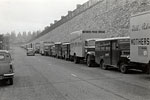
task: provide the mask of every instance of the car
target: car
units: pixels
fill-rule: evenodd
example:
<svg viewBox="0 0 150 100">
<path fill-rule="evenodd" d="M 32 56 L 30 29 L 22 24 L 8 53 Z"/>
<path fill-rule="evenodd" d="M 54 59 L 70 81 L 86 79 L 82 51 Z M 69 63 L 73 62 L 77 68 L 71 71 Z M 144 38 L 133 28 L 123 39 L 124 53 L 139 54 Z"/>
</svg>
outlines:
<svg viewBox="0 0 150 100">
<path fill-rule="evenodd" d="M 5 50 L 0 50 L 0 81 L 4 80 L 7 84 L 12 85 L 13 85 L 14 71 L 14 69 L 12 61 L 13 59 L 12 60 L 11 55 L 9 51 Z"/>
<path fill-rule="evenodd" d="M 29 56 L 35 56 L 35 52 L 33 48 L 27 48 L 27 56 L 31 55 Z"/>
</svg>

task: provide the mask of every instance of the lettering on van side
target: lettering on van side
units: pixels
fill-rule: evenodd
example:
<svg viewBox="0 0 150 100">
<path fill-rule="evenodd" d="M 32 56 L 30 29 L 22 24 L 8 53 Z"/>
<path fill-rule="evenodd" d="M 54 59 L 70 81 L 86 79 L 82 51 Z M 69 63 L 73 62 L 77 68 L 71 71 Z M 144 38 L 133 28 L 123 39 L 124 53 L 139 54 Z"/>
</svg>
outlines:
<svg viewBox="0 0 150 100">
<path fill-rule="evenodd" d="M 130 30 L 135 31 L 146 30 L 150 29 L 150 23 L 144 23 L 140 25 L 132 25 L 132 29 Z"/>
<path fill-rule="evenodd" d="M 150 23 L 143 23 L 142 28 L 142 30 L 145 30 L 150 29 Z"/>
<path fill-rule="evenodd" d="M 140 31 L 140 25 L 132 25 L 132 29 L 130 30 L 135 31 Z"/>
<path fill-rule="evenodd" d="M 150 43 L 150 39 L 148 38 L 134 38 L 136 39 L 131 39 L 130 41 L 131 45 L 149 45 Z"/>
</svg>

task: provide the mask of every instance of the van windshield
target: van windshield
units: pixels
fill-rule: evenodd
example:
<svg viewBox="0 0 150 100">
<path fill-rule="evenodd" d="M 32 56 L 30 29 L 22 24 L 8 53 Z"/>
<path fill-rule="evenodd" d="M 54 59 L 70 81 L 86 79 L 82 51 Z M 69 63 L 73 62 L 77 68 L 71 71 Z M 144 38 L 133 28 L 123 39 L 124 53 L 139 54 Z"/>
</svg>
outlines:
<svg viewBox="0 0 150 100">
<path fill-rule="evenodd" d="M 95 46 L 95 40 L 91 40 L 89 41 L 85 41 L 85 46 Z"/>
<path fill-rule="evenodd" d="M 123 50 L 129 50 L 130 48 L 130 43 L 123 43 L 121 44 L 120 45 L 120 49 Z"/>
<path fill-rule="evenodd" d="M 33 49 L 32 48 L 28 48 L 28 51 L 33 51 Z"/>
<path fill-rule="evenodd" d="M 124 39 L 126 40 L 120 40 L 119 42 L 121 51 L 122 50 L 129 50 L 130 48 L 130 40 L 128 39 Z"/>
</svg>

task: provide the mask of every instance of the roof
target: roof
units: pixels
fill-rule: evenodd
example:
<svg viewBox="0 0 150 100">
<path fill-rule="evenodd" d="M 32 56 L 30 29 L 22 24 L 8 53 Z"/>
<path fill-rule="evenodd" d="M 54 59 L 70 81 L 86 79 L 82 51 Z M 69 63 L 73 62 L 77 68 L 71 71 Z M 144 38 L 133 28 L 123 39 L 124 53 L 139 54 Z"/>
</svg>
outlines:
<svg viewBox="0 0 150 100">
<path fill-rule="evenodd" d="M 61 42 L 56 42 L 53 44 L 61 44 Z"/>
<path fill-rule="evenodd" d="M 29 49 L 34 49 L 32 47 L 28 47 L 30 48 L 26 48 Z"/>
<path fill-rule="evenodd" d="M 86 39 L 86 41 L 87 41 L 96 40 L 94 41 L 101 39 L 99 38 L 89 38 L 91 39 Z"/>
<path fill-rule="evenodd" d="M 10 52 L 7 50 L 0 50 L 0 54 L 1 52 L 8 53 Z"/>
<path fill-rule="evenodd" d="M 44 46 L 50 46 L 55 44 L 50 43 L 52 44 L 44 44 Z"/>
<path fill-rule="evenodd" d="M 139 12 L 135 14 L 131 14 L 131 17 L 136 17 L 141 15 L 150 14 L 150 11 L 145 11 L 143 12 Z"/>
<path fill-rule="evenodd" d="M 70 33 L 71 35 L 74 34 L 78 34 L 78 35 L 82 34 L 82 30 L 78 30 L 80 31 L 75 31 Z"/>
<path fill-rule="evenodd" d="M 108 38 L 102 39 L 98 39 L 95 41 L 104 41 L 113 40 L 126 39 L 130 39 L 130 37 L 116 37 L 112 38 Z"/>
<path fill-rule="evenodd" d="M 65 42 L 63 43 L 62 44 L 62 45 L 71 44 L 69 42 Z"/>
</svg>

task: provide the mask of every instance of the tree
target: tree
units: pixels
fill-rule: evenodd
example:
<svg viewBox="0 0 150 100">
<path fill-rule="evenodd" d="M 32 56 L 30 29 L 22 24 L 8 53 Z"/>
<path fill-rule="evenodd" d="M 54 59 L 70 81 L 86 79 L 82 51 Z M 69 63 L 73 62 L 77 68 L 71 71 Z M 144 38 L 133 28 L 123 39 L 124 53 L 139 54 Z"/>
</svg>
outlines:
<svg viewBox="0 0 150 100">
<path fill-rule="evenodd" d="M 15 43 L 16 41 L 16 35 L 15 31 L 12 31 L 10 35 L 10 43 Z"/>
</svg>

